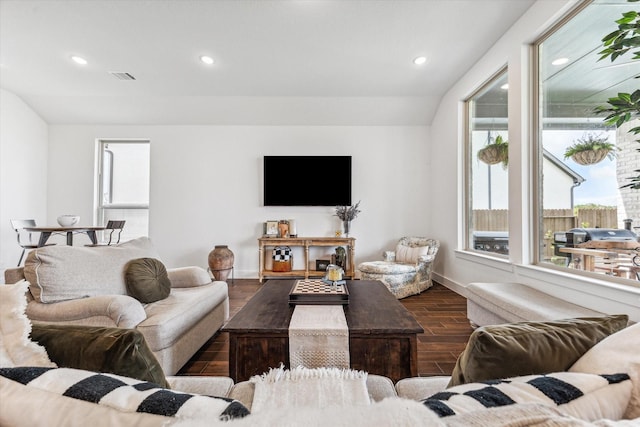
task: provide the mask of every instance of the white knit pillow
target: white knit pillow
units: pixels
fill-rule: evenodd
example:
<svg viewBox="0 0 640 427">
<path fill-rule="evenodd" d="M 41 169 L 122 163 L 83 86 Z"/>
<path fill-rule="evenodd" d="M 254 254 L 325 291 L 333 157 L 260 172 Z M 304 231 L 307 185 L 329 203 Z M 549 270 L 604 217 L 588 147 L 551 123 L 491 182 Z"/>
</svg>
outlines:
<svg viewBox="0 0 640 427">
<path fill-rule="evenodd" d="M 50 360 L 44 348 L 36 343 L 30 340 L 31 324 L 25 313 L 27 303 L 26 294 L 29 284 L 25 279 L 12 285 L 0 285 L 0 367 L 32 366 L 49 367 L 57 367 Z"/>
<path fill-rule="evenodd" d="M 395 253 L 396 253 L 396 262 L 417 263 L 419 257 L 427 255 L 429 250 L 429 246 L 425 246 L 411 247 L 403 245 L 397 245 Z"/>
<path fill-rule="evenodd" d="M 322 408 L 340 406 L 369 406 L 371 402 L 366 384 L 367 372 L 347 369 L 333 368 L 306 368 L 299 366 L 290 370 L 284 368 L 282 364 L 279 368 L 272 368 L 264 374 L 251 377 L 249 381 L 255 385 L 255 389 L 251 408 L 253 413 L 258 413 L 267 409 L 282 409 L 289 406 Z"/>
</svg>

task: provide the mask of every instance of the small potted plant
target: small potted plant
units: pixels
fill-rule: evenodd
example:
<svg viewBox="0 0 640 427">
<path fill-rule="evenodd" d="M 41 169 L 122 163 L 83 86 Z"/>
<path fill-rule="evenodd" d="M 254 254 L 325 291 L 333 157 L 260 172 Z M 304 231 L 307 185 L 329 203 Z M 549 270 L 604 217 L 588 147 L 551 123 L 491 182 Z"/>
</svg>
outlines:
<svg viewBox="0 0 640 427">
<path fill-rule="evenodd" d="M 616 155 L 615 150 L 618 148 L 612 143 L 608 142 L 608 137 L 589 133 L 576 141 L 565 150 L 564 158 L 566 159 L 570 158 L 580 165 L 589 165 L 597 163 L 601 161 L 607 156 L 612 161 Z"/>
<path fill-rule="evenodd" d="M 508 141 L 504 140 L 502 136 L 498 135 L 494 140 L 478 151 L 477 155 L 480 160 L 490 165 L 502 163 L 505 168 L 508 164 Z"/>
</svg>

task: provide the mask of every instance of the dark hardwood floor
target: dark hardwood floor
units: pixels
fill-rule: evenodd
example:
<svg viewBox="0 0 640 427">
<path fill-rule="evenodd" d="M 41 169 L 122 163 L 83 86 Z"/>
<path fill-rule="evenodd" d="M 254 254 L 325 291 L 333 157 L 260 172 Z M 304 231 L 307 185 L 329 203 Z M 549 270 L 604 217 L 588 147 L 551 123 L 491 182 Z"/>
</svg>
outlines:
<svg viewBox="0 0 640 427">
<path fill-rule="evenodd" d="M 472 329 L 466 316 L 466 299 L 436 282 L 433 287 L 418 295 L 399 300 L 413 315 L 426 331 L 418 336 L 418 372 L 420 376 L 450 375 L 458 356 L 462 352 L 471 333 Z M 180 371 L 178 375 L 197 375 L 228 376 L 228 358 L 229 342 L 227 333 L 219 332 L 208 341 Z M 237 313 L 262 285 L 255 279 L 235 279 L 232 284 L 229 280 L 230 315 Z"/>
</svg>

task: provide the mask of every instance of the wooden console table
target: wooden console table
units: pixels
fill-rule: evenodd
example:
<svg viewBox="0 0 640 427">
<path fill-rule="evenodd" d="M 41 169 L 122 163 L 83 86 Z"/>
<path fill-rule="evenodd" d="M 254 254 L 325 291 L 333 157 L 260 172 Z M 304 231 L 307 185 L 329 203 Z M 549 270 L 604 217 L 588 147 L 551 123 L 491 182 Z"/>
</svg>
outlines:
<svg viewBox="0 0 640 427">
<path fill-rule="evenodd" d="M 283 277 L 292 277 L 301 276 L 307 279 L 311 277 L 323 277 L 326 272 L 311 270 L 309 268 L 309 247 L 334 247 L 343 246 L 347 248 L 347 255 L 345 272 L 345 276 L 353 278 L 355 271 L 355 238 L 351 237 L 311 237 L 273 238 L 263 237 L 258 239 L 259 247 L 259 281 L 262 283 L 264 276 Z M 274 272 L 270 270 L 265 270 L 265 247 L 275 247 L 276 246 L 304 247 L 304 264 L 305 268 L 302 270 L 294 270 L 287 272 Z"/>
</svg>

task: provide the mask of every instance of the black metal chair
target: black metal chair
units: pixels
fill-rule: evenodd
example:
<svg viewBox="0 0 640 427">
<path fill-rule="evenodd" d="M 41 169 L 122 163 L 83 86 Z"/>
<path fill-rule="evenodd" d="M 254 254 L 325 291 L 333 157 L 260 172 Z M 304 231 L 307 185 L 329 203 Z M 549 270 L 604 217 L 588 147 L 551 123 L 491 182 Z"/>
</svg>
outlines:
<svg viewBox="0 0 640 427">
<path fill-rule="evenodd" d="M 25 228 L 36 227 L 36 221 L 33 219 L 28 219 L 24 220 L 10 220 L 12 226 L 16 233 L 18 243 L 23 250 L 19 259 L 17 266 L 19 267 L 21 264 L 27 249 L 29 250 L 34 249 L 40 247 L 38 243 L 39 239 L 35 239 L 35 243 L 31 232 L 24 230 Z M 49 243 L 44 246 L 56 245 L 54 243 Z"/>
<path fill-rule="evenodd" d="M 121 234 L 125 224 L 126 220 L 109 220 L 106 225 L 104 233 L 108 233 L 108 241 L 95 244 L 88 244 L 84 246 L 109 246 L 113 243 L 114 235 L 115 233 L 116 239 L 115 244 L 118 244 L 120 242 Z"/>
</svg>

